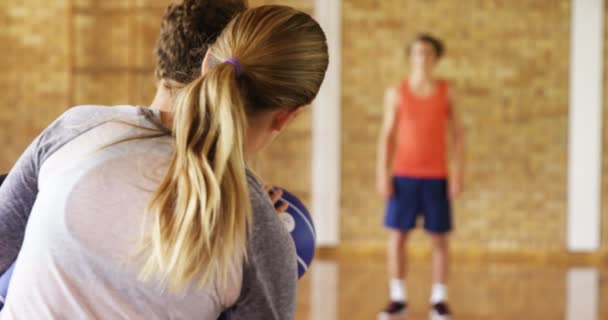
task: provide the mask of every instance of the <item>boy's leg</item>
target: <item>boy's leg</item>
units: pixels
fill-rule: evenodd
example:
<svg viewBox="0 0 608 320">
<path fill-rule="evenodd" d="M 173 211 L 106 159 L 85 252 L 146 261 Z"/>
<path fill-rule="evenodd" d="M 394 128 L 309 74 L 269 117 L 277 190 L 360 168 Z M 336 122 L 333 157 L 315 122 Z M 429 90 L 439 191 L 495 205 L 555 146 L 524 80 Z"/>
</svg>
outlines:
<svg viewBox="0 0 608 320">
<path fill-rule="evenodd" d="M 446 234 L 431 233 L 431 237 L 433 252 L 432 258 L 433 270 L 433 287 L 431 295 L 431 303 L 435 304 L 447 301 L 447 280 L 449 264 L 448 235 Z"/>
<path fill-rule="evenodd" d="M 408 233 L 396 230 L 391 230 L 390 233 L 387 253 L 388 259 L 388 265 L 390 280 L 389 286 L 390 288 L 390 299 L 394 302 L 407 302 L 407 289 L 405 285 L 405 280 L 407 272 L 407 256 L 405 244 L 407 240 Z"/>
<path fill-rule="evenodd" d="M 386 306 L 382 309 L 378 317 L 379 320 L 390 320 L 401 319 L 405 314 L 407 307 L 407 290 L 405 278 L 407 273 L 407 263 L 406 244 L 408 235 L 407 231 L 392 229 L 391 228 L 387 247 L 388 273 L 390 278 L 389 283 L 389 292 L 390 300 Z"/>
<path fill-rule="evenodd" d="M 407 273 L 407 263 L 406 244 L 408 235 L 408 231 L 415 227 L 416 217 L 419 211 L 419 182 L 415 179 L 411 179 L 402 177 L 394 178 L 394 195 L 388 202 L 384 224 L 388 229 L 390 233 L 387 248 L 389 283 L 390 303 L 382 310 L 381 315 L 383 319 L 404 314 L 407 307 L 407 289 L 405 281 Z"/>
<path fill-rule="evenodd" d="M 431 320 L 446 320 L 450 318 L 450 311 L 447 302 L 448 299 L 447 284 L 449 261 L 448 234 L 446 233 L 431 233 L 432 246 L 433 250 L 433 285 L 431 291 L 430 301 L 431 305 Z"/>
<path fill-rule="evenodd" d="M 424 182 L 423 191 L 423 208 L 425 220 L 425 229 L 431 236 L 433 252 L 433 285 L 430 299 L 431 305 L 431 319 L 448 319 L 450 314 L 447 304 L 448 295 L 447 290 L 447 281 L 449 261 L 448 235 L 452 228 L 451 206 L 447 188 L 447 179 L 429 179 Z"/>
</svg>

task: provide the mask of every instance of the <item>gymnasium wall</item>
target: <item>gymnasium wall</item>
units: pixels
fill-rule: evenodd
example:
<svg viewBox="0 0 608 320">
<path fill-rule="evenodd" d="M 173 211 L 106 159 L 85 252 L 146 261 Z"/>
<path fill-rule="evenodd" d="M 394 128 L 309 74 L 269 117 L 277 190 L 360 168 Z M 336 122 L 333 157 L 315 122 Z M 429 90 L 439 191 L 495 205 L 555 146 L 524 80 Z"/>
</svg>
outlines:
<svg viewBox="0 0 608 320">
<path fill-rule="evenodd" d="M 70 95 L 68 75 L 69 63 L 67 12 L 65 8 L 65 1 L 44 2 L 28 0 L 24 1 L 9 0 L 0 2 L 0 71 L 2 75 L 0 79 L 0 141 L 0 171 L 6 172 L 34 137 L 64 110 L 67 108 Z"/>
<path fill-rule="evenodd" d="M 604 250 L 608 250 L 608 51 L 605 46 L 604 51 L 604 97 L 603 120 L 603 142 L 602 149 L 603 153 L 602 162 L 602 204 L 602 220 L 601 248 Z M 604 19 L 605 19 L 604 40 L 604 46 L 608 45 L 608 7 L 606 5 Z"/>
<path fill-rule="evenodd" d="M 6 172 L 31 141 L 52 121 L 69 107 L 81 104 L 115 105 L 120 104 L 148 105 L 153 99 L 155 90 L 153 49 L 158 33 L 161 17 L 170 0 L 119 0 L 107 1 L 83 0 L 42 2 L 31 0 L 22 1 L 10 0 L 0 3 L 0 43 L 6 44 L 2 49 L 0 87 L 5 94 L 0 95 L 0 138 L 4 145 L 0 152 L 0 172 Z M 252 164 L 255 170 L 269 182 L 280 181 L 282 185 L 300 196 L 309 204 L 310 192 L 310 111 L 298 118 L 284 135 Z M 252 6 L 281 3 L 293 6 L 310 13 L 313 11 L 313 1 L 285 1 L 255 0 L 249 2 Z"/>
<path fill-rule="evenodd" d="M 20 1 L 10 0 L 0 3 L 0 43 L 4 44 L 0 65 L 4 76 L 0 78 L 0 87 L 5 94 L 0 95 L 1 124 L 0 135 L 4 141 L 0 156 L 0 170 L 5 171 L 9 169 L 20 154 L 42 129 L 69 107 L 80 104 L 99 104 L 103 105 L 126 104 L 148 105 L 154 96 L 154 61 L 151 49 L 158 33 L 160 19 L 166 5 L 166 1 L 88 1 L 82 0 L 45 2 L 30 0 Z"/>
<path fill-rule="evenodd" d="M 438 72 L 453 82 L 461 98 L 460 109 L 466 131 L 466 192 L 455 204 L 454 246 L 498 250 L 563 250 L 565 241 L 566 217 L 569 34 L 570 0 L 485 1 L 343 0 L 342 185 L 341 239 L 344 244 L 382 244 L 386 237 L 381 225 L 384 204 L 374 191 L 375 146 L 381 118 L 384 88 L 395 83 L 407 72 L 402 49 L 405 41 L 418 31 L 431 31 L 446 41 L 447 55 Z M 80 104 L 149 104 L 154 94 L 154 63 L 152 51 L 161 16 L 169 0 L 63 0 L 42 2 L 31 0 L 5 0 L 0 3 L 0 41 L 3 45 L 0 62 L 0 138 L 4 146 L 0 151 L 0 171 L 7 171 L 34 137 L 69 106 Z M 268 182 L 279 183 L 299 195 L 310 205 L 310 146 L 311 116 L 309 110 L 252 165 Z M 254 0 L 251 4 L 277 3 L 288 4 L 312 13 L 314 0 Z M 608 249 L 608 210 L 603 210 L 603 250 Z M 608 209 L 608 174 L 604 173 L 603 206 Z M 608 166 L 608 130 L 604 130 L 604 164 Z M 427 244 L 422 233 L 418 231 L 413 237 L 415 244 Z M 608 108 L 603 117 L 608 124 Z"/>
<path fill-rule="evenodd" d="M 375 147 L 382 114 L 382 100 L 385 87 L 396 83 L 407 72 L 403 49 L 405 41 L 418 31 L 429 31 L 446 41 L 447 55 L 440 65 L 438 74 L 452 81 L 460 96 L 459 108 L 466 132 L 466 157 L 465 193 L 455 203 L 455 221 L 454 246 L 498 250 L 559 250 L 565 247 L 566 213 L 569 31 L 570 1 L 486 1 L 344 0 L 343 5 L 343 128 L 342 211 L 341 230 L 343 243 L 359 244 L 383 243 L 386 235 L 381 227 L 383 204 L 374 191 L 374 175 Z M 418 231 L 413 238 L 415 243 L 427 243 L 422 233 Z"/>
</svg>

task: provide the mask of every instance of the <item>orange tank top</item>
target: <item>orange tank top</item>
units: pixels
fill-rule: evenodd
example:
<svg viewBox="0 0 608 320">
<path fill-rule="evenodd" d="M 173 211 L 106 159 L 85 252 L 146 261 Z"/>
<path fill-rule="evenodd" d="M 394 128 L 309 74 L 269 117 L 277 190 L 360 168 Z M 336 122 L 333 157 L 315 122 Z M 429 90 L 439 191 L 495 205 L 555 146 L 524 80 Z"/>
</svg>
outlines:
<svg viewBox="0 0 608 320">
<path fill-rule="evenodd" d="M 393 164 L 393 175 L 398 176 L 425 178 L 447 178 L 448 171 L 447 166 L 447 128 L 449 111 L 448 84 L 445 80 L 437 80 L 435 92 L 428 96 L 417 96 L 410 90 L 409 81 L 405 80 L 399 88 L 399 102 L 396 117 L 396 127 L 397 133 L 395 154 Z"/>
</svg>

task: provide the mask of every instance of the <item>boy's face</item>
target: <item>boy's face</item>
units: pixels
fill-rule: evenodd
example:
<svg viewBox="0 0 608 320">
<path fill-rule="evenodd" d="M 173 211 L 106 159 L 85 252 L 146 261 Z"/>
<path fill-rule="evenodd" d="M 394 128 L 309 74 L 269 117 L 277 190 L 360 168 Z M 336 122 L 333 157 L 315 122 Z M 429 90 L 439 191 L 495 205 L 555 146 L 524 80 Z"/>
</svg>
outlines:
<svg viewBox="0 0 608 320">
<path fill-rule="evenodd" d="M 410 62 L 412 69 L 416 70 L 420 70 L 431 71 L 437 63 L 437 55 L 434 48 L 430 43 L 423 41 L 416 41 L 412 46 L 410 50 Z"/>
</svg>

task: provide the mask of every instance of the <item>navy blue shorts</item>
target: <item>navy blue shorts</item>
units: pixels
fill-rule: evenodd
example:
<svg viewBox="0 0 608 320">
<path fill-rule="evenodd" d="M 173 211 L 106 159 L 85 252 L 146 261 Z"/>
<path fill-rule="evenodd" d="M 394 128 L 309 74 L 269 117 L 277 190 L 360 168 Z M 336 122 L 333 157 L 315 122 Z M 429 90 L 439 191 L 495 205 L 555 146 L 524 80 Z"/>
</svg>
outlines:
<svg viewBox="0 0 608 320">
<path fill-rule="evenodd" d="M 418 216 L 422 214 L 424 217 L 424 227 L 428 232 L 435 233 L 448 233 L 452 228 L 451 207 L 448 194 L 447 179 L 431 179 L 400 177 L 395 177 L 393 180 L 394 194 L 388 201 L 384 223 L 386 227 L 402 231 L 406 231 L 415 228 Z"/>
</svg>

